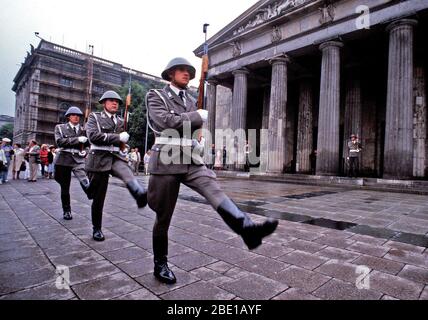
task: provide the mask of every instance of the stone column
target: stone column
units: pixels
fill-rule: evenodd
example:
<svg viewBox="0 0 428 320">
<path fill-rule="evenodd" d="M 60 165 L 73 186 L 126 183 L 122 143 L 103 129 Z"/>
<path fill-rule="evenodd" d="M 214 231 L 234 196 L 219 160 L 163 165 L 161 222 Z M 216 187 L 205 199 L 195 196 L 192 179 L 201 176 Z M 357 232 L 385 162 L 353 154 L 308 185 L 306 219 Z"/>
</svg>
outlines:
<svg viewBox="0 0 428 320">
<path fill-rule="evenodd" d="M 340 48 L 344 46 L 341 42 L 333 41 L 329 41 L 320 45 L 322 55 L 319 113 L 318 130 L 316 173 L 322 175 L 337 175 L 339 168 L 339 139 L 340 95 Z"/>
<path fill-rule="evenodd" d="M 384 177 L 391 178 L 410 178 L 413 174 L 413 28 L 417 23 L 415 20 L 403 19 L 390 24 L 387 28 L 390 34 L 388 78 L 385 138 L 384 165 Z"/>
<path fill-rule="evenodd" d="M 345 159 L 349 156 L 348 143 L 350 140 L 350 134 L 356 134 L 361 144 L 363 140 L 362 133 L 362 112 L 361 89 L 361 76 L 358 67 L 352 67 L 347 70 L 346 82 L 345 86 L 346 90 L 345 99 L 344 125 L 343 148 L 343 158 Z M 362 160 L 360 156 L 360 165 Z M 346 165 L 344 169 L 346 170 Z M 373 118 L 375 115 L 372 115 Z"/>
<path fill-rule="evenodd" d="M 414 97 L 415 101 L 414 108 L 414 134 L 413 175 L 416 177 L 423 177 L 428 173 L 427 144 L 427 115 L 426 92 L 426 74 L 424 68 L 419 66 L 415 68 L 414 75 Z"/>
<path fill-rule="evenodd" d="M 246 130 L 247 102 L 247 78 L 249 71 L 245 68 L 240 69 L 236 70 L 232 73 L 234 76 L 233 101 L 232 112 L 232 120 L 231 127 L 234 132 L 239 129 Z M 245 149 L 246 135 L 242 132 L 236 136 L 235 141 L 235 146 L 234 150 L 230 150 L 234 156 L 235 170 L 244 170 L 245 166 Z"/>
<path fill-rule="evenodd" d="M 285 137 L 286 115 L 287 93 L 287 64 L 289 60 L 288 56 L 285 55 L 275 58 L 270 61 L 272 65 L 272 72 L 271 89 L 269 109 L 268 140 L 268 151 L 267 172 L 272 173 L 282 173 L 284 168 L 285 150 Z"/>
<path fill-rule="evenodd" d="M 311 170 L 310 154 L 312 153 L 313 147 L 313 86 L 310 78 L 306 77 L 301 80 L 300 85 L 299 107 L 298 116 L 297 150 L 296 165 L 296 172 L 309 173 Z"/>
<path fill-rule="evenodd" d="M 270 86 L 266 86 L 264 89 L 263 98 L 262 124 L 262 132 L 260 136 L 260 172 L 266 172 L 269 152 L 268 151 L 268 134 L 263 134 L 268 132 L 269 120 L 269 116 L 270 94 Z"/>
</svg>

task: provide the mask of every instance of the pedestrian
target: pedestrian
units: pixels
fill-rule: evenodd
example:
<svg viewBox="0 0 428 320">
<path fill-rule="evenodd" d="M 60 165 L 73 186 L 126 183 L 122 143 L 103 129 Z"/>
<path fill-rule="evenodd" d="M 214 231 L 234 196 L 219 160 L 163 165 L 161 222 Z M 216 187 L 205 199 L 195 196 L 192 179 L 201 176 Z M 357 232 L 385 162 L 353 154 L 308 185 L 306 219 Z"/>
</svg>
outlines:
<svg viewBox="0 0 428 320">
<path fill-rule="evenodd" d="M 11 158 L 13 154 L 13 147 L 10 145 L 11 141 L 9 138 L 5 137 L 4 139 L 3 137 L 1 144 L 0 149 L 3 150 L 4 154 L 6 160 L 4 162 L 1 170 L 0 171 L 0 180 L 3 184 L 4 183 L 8 182 L 8 175 L 9 167 L 11 162 Z"/>
<path fill-rule="evenodd" d="M 223 170 L 226 170 L 227 168 L 226 160 L 227 156 L 226 146 L 223 146 Z"/>
<path fill-rule="evenodd" d="M 119 105 L 123 103 L 122 99 L 115 91 L 106 91 L 99 100 L 99 103 L 103 105 L 103 111 L 99 112 L 92 112 L 89 116 L 86 128 L 86 132 L 91 145 L 88 157 L 86 163 L 86 170 L 88 174 L 93 192 L 93 202 L 91 208 L 91 212 L 93 228 L 93 239 L 97 241 L 102 241 L 105 239 L 102 229 L 102 216 L 104 203 L 110 174 L 122 180 L 126 185 L 131 194 L 135 199 L 139 208 L 143 208 L 147 203 L 147 193 L 144 187 L 137 181 L 127 163 L 125 154 L 121 153 L 121 148 L 129 141 L 129 135 L 124 129 L 124 120 L 116 115 Z"/>
<path fill-rule="evenodd" d="M 151 154 L 151 150 L 149 149 L 144 156 L 144 160 L 143 158 L 144 164 L 144 169 L 145 175 L 148 175 L 148 168 Z"/>
<path fill-rule="evenodd" d="M 348 143 L 349 154 L 347 158 L 349 162 L 349 169 L 348 176 L 351 177 L 357 177 L 359 174 L 359 161 L 360 153 L 362 149 L 361 143 L 359 141 L 357 135 L 351 133 L 350 140 Z"/>
<path fill-rule="evenodd" d="M 14 154 L 12 160 L 13 181 L 14 179 L 19 180 L 20 178 L 19 176 L 21 171 L 25 171 L 26 167 L 24 159 L 25 153 L 24 149 L 21 148 L 21 144 L 17 143 L 14 146 Z"/>
<path fill-rule="evenodd" d="M 48 147 L 45 143 L 41 145 L 40 154 L 41 173 L 42 177 L 48 178 L 48 171 L 47 173 L 48 165 L 48 154 L 49 152 Z"/>
<path fill-rule="evenodd" d="M 134 168 L 133 167 L 134 173 L 134 174 L 138 176 L 139 174 L 139 168 L 141 161 L 141 153 L 140 153 L 138 148 L 135 148 L 134 150 L 135 154 Z"/>
<path fill-rule="evenodd" d="M 39 155 L 40 151 L 40 147 L 35 139 L 29 141 L 27 154 L 28 156 L 29 170 L 29 174 L 28 181 L 31 182 L 36 182 L 37 180 L 37 175 L 40 163 L 40 159 Z"/>
<path fill-rule="evenodd" d="M 4 151 L 1 147 L 0 150 L 0 173 L 2 173 L 4 169 L 5 166 L 7 166 L 7 159 Z M 0 185 L 3 184 L 3 180 L 1 178 L 0 181 Z"/>
<path fill-rule="evenodd" d="M 148 194 L 148 203 L 151 209 L 156 212 L 156 219 L 153 229 L 154 275 L 159 281 L 166 283 L 176 283 L 176 277 L 167 264 L 168 246 L 168 231 L 178 195 L 181 182 L 205 197 L 230 228 L 242 237 L 249 249 L 254 249 L 262 243 L 262 238 L 274 232 L 278 224 L 278 220 L 267 220 L 262 223 L 254 223 L 247 214 L 239 210 L 232 200 L 227 197 L 217 184 L 215 173 L 204 165 L 200 153 L 193 152 L 193 148 L 200 148 L 199 143 L 192 138 L 193 133 L 203 125 L 208 119 L 208 110 L 197 110 L 195 99 L 186 92 L 189 81 L 195 77 L 195 68 L 186 60 L 182 58 L 175 58 L 170 61 L 162 74 L 162 78 L 170 82 L 161 90 L 150 90 L 146 97 L 146 105 L 148 109 L 148 121 L 156 135 L 155 142 L 149 164 L 150 175 Z M 170 139 L 172 130 L 176 137 Z"/>
<path fill-rule="evenodd" d="M 55 147 L 56 146 L 52 145 L 49 147 L 48 160 L 48 179 L 53 179 L 54 177 L 54 167 L 55 151 Z"/>
<path fill-rule="evenodd" d="M 71 172 L 77 178 L 83 190 L 91 200 L 90 189 L 90 184 L 84 168 L 86 152 L 84 149 L 89 146 L 88 140 L 80 124 L 80 119 L 83 114 L 79 107 L 71 106 L 65 114 L 68 123 L 55 125 L 55 141 L 59 149 L 59 152 L 55 164 L 55 181 L 58 182 L 61 188 L 61 200 L 63 211 L 63 218 L 70 221 L 72 217 L 70 199 L 70 194 Z M 47 157 L 49 163 L 49 151 Z M 53 154 L 52 156 L 52 164 L 53 162 Z"/>
</svg>

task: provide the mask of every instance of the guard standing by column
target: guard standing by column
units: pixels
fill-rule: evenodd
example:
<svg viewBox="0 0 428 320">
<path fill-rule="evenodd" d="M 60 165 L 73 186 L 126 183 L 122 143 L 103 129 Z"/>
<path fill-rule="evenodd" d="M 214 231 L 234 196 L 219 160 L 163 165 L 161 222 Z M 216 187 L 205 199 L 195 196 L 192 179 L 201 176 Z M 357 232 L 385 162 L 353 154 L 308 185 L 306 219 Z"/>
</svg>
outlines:
<svg viewBox="0 0 428 320">
<path fill-rule="evenodd" d="M 97 241 L 103 241 L 105 238 L 101 230 L 102 224 L 102 214 L 110 174 L 122 180 L 126 185 L 131 194 L 135 199 L 139 208 L 143 208 L 147 203 L 147 193 L 144 187 L 140 185 L 127 164 L 126 155 L 121 152 L 121 146 L 125 145 L 129 139 L 129 134 L 124 131 L 124 123 L 123 119 L 116 115 L 119 107 L 123 102 L 120 96 L 115 91 L 106 91 L 102 96 L 98 102 L 104 106 L 103 112 L 92 112 L 89 116 L 86 128 L 87 135 L 91 145 L 88 157 L 86 163 L 86 170 L 88 174 L 93 192 L 93 201 L 91 209 L 93 228 L 93 239 Z"/>
<path fill-rule="evenodd" d="M 59 152 L 55 164 L 55 180 L 61 185 L 61 199 L 63 210 L 63 217 L 66 221 L 72 219 L 70 200 L 70 193 L 71 173 L 73 172 L 77 179 L 78 179 L 83 190 L 91 200 L 89 189 L 90 184 L 84 168 L 86 152 L 81 146 L 85 147 L 89 146 L 87 137 L 79 123 L 80 119 L 83 114 L 81 110 L 76 106 L 72 106 L 67 110 L 65 115 L 68 120 L 65 124 L 57 124 L 54 131 L 55 135 L 55 141 L 58 147 Z"/>
<path fill-rule="evenodd" d="M 195 68 L 184 58 L 174 58 L 167 66 L 162 74 L 162 78 L 172 82 L 161 90 L 151 90 L 146 97 L 146 105 L 148 109 L 149 123 L 156 135 L 155 144 L 152 148 L 152 153 L 149 164 L 150 177 L 148 191 L 148 204 L 156 213 L 156 219 L 153 230 L 154 275 L 159 281 L 167 283 L 176 283 L 176 277 L 167 265 L 168 243 L 168 231 L 178 196 L 180 184 L 182 183 L 204 196 L 232 230 L 240 235 L 249 249 L 254 249 L 262 243 L 262 238 L 273 233 L 278 224 L 277 220 L 268 219 L 262 223 L 254 223 L 247 214 L 239 210 L 232 200 L 221 190 L 216 181 L 216 175 L 203 164 L 202 157 L 195 151 L 199 147 L 197 140 L 192 138 L 193 132 L 202 127 L 203 122 L 207 121 L 208 115 L 206 110 L 197 110 L 196 101 L 186 91 L 189 81 L 195 77 Z M 176 132 L 179 137 L 171 138 L 172 129 Z M 187 157 L 191 157 L 190 161 L 185 161 Z M 186 135 L 186 131 L 192 132 Z"/>
</svg>

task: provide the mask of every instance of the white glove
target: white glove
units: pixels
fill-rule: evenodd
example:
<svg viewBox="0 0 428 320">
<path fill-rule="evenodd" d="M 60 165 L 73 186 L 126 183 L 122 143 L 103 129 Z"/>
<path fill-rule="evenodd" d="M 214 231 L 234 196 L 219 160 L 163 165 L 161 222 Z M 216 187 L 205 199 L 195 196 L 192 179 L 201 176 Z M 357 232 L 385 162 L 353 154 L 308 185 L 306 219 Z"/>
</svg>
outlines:
<svg viewBox="0 0 428 320">
<path fill-rule="evenodd" d="M 80 143 L 84 143 L 83 144 L 87 142 L 88 138 L 84 136 L 80 136 L 79 138 L 78 136 L 78 140 Z"/>
<path fill-rule="evenodd" d="M 119 134 L 120 137 L 120 141 L 124 143 L 127 143 L 129 139 L 130 136 L 129 135 L 127 132 L 123 132 Z"/>
<path fill-rule="evenodd" d="M 203 109 L 198 109 L 197 111 L 201 117 L 204 123 L 205 122 L 206 122 L 208 118 L 208 111 Z"/>
</svg>

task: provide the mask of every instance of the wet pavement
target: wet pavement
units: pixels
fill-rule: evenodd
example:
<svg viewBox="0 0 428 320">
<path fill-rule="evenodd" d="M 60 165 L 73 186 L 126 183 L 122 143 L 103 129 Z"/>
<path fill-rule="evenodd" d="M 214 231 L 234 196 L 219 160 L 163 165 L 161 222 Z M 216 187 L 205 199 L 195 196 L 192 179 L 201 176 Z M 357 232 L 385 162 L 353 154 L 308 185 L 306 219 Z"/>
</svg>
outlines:
<svg viewBox="0 0 428 320">
<path fill-rule="evenodd" d="M 169 262 L 178 279 L 175 285 L 160 284 L 153 276 L 153 260 L 151 241 L 154 212 L 147 208 L 139 209 L 121 181 L 111 178 L 104 211 L 103 230 L 107 240 L 100 243 L 92 240 L 90 217 L 90 201 L 85 196 L 76 180 L 72 181 L 72 203 L 73 221 L 63 221 L 59 196 L 59 185 L 52 180 L 40 180 L 36 183 L 13 181 L 0 186 L 0 299 L 141 299 L 145 300 L 170 299 L 223 299 L 293 300 L 308 299 L 417 299 L 428 300 L 428 196 L 415 194 L 383 192 L 328 186 L 315 186 L 219 178 L 219 183 L 230 197 L 257 221 L 271 216 L 280 220 L 277 231 L 255 250 L 249 251 L 238 236 L 233 233 L 202 197 L 182 185 L 170 230 Z M 147 178 L 140 176 L 140 180 L 147 185 Z"/>
</svg>

